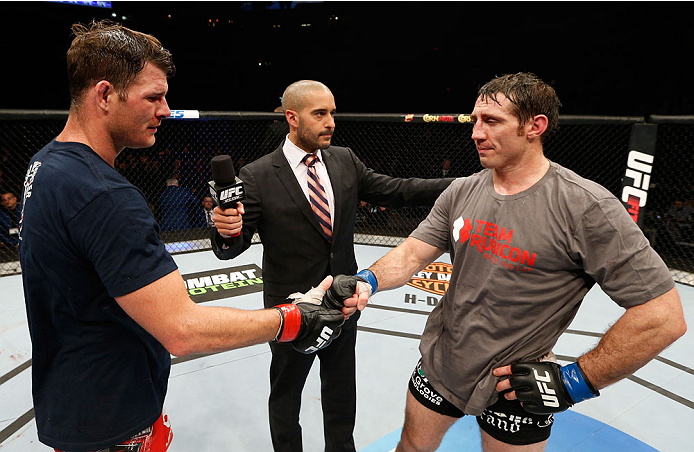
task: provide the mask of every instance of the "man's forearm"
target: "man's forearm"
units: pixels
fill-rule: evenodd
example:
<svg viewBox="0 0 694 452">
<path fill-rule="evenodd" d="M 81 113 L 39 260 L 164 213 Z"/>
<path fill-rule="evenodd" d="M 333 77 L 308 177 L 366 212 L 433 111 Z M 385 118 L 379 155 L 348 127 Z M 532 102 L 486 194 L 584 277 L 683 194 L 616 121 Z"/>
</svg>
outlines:
<svg viewBox="0 0 694 452">
<path fill-rule="evenodd" d="M 225 307 L 202 306 L 193 302 L 190 298 L 180 273 L 176 270 L 131 293 L 115 298 L 120 307 L 136 322 L 152 335 L 174 356 L 183 356 L 193 353 L 213 352 L 232 349 L 268 341 L 273 339 L 277 333 L 281 319 L 276 310 L 243 310 Z"/>
<path fill-rule="evenodd" d="M 169 346 L 174 349 L 172 353 L 178 356 L 183 356 L 196 353 L 206 353 L 230 350 L 271 341 L 276 335 L 280 325 L 280 316 L 277 310 L 273 309 L 251 310 L 243 310 L 225 307 L 201 306 L 197 305 L 192 309 L 196 312 L 183 322 L 183 327 L 177 332 L 177 336 L 169 342 Z"/>
<path fill-rule="evenodd" d="M 630 308 L 624 314 L 606 333 L 595 348 L 578 359 L 580 365 L 595 389 L 599 390 L 632 374 L 651 360 L 686 332 L 686 326 L 677 289 L 674 288 L 668 292 L 644 304 Z"/>
<path fill-rule="evenodd" d="M 443 251 L 412 237 L 408 237 L 401 245 L 392 250 L 383 257 L 377 261 L 369 268 L 374 274 L 378 282 L 378 287 L 379 291 L 399 287 L 403 285 L 411 278 L 413 274 L 421 270 L 443 253 Z"/>
</svg>

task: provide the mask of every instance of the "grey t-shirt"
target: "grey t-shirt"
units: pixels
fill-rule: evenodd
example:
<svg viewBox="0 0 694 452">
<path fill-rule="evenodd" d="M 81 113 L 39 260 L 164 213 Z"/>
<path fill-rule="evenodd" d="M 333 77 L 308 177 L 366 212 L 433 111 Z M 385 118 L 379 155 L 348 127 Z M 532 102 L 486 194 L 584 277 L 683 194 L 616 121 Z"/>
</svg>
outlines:
<svg viewBox="0 0 694 452">
<path fill-rule="evenodd" d="M 430 315 L 421 340 L 420 348 L 424 373 L 439 393 L 467 414 L 478 415 L 497 400 L 495 388 L 498 378 L 492 375 L 492 369 L 523 360 L 536 360 L 548 353 L 573 319 L 584 297 L 595 282 L 620 306 L 627 308 L 644 303 L 670 290 L 674 283 L 667 268 L 619 201 L 606 189 L 553 162 L 546 175 L 529 189 L 514 195 L 499 195 L 494 190 L 491 170 L 484 170 L 469 177 L 457 179 L 441 195 L 430 213 L 411 236 L 450 253 L 453 269 L 448 291 Z"/>
</svg>

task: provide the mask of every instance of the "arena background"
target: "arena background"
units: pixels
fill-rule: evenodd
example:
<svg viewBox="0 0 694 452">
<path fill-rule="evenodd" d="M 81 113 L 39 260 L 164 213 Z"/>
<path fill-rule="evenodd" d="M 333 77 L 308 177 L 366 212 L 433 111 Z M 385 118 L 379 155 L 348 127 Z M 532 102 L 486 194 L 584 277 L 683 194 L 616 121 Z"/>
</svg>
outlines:
<svg viewBox="0 0 694 452">
<path fill-rule="evenodd" d="M 563 102 L 561 128 L 547 143 L 546 156 L 622 195 L 634 124 L 653 124 L 655 158 L 649 180 L 647 206 L 642 206 L 639 223 L 681 283 L 693 284 L 694 240 L 691 221 L 675 224 L 667 216 L 676 198 L 694 204 L 692 169 L 693 109 L 688 91 L 688 56 L 694 49 L 694 21 L 681 2 L 134 2 L 121 2 L 21 2 L 0 2 L 0 38 L 3 44 L 5 90 L 0 98 L 0 188 L 19 194 L 28 159 L 62 129 L 69 104 L 64 56 L 70 42 L 70 24 L 106 18 L 155 35 L 172 51 L 178 72 L 170 81 L 168 100 L 172 109 L 200 111 L 201 119 L 166 120 L 152 149 L 123 151 L 117 162 L 119 170 L 146 194 L 172 253 L 207 249 L 207 229 L 198 223 L 200 203 L 209 176 L 209 157 L 221 153 L 231 154 L 238 167 L 275 149 L 285 127 L 280 114 L 273 114 L 285 86 L 301 77 L 321 80 L 334 90 L 338 108 L 335 144 L 349 146 L 370 166 L 389 175 L 437 177 L 443 161 L 450 157 L 455 175 L 464 176 L 480 169 L 471 147 L 470 126 L 457 120 L 459 114 L 470 113 L 478 85 L 503 72 L 531 71 L 553 84 Z M 427 214 L 422 210 L 383 211 L 376 206 L 361 206 L 357 242 L 394 245 Z M 191 194 L 175 225 L 163 220 L 159 197 L 171 175 Z M 0 245 L 0 274 L 21 272 L 12 246 Z M 626 184 L 647 183 L 626 178 Z M 409 113 L 417 120 L 405 121 Z"/>
<path fill-rule="evenodd" d="M 687 2 L 624 2 L 434 1 L 272 2 L 138 1 L 88 2 L 108 4 L 108 8 L 81 6 L 65 2 L 0 2 L 0 37 L 3 48 L 2 79 L 5 83 L 0 107 L 26 109 L 68 109 L 65 55 L 71 41 L 70 24 L 98 19 L 112 19 L 140 31 L 155 34 L 172 53 L 179 72 L 170 82 L 169 102 L 172 108 L 220 111 L 273 111 L 286 85 L 301 78 L 320 79 L 334 91 L 339 112 L 362 113 L 457 112 L 471 110 L 478 86 L 501 73 L 529 71 L 554 84 L 563 102 L 562 113 L 588 115 L 694 114 L 688 79 L 691 56 L 694 52 L 694 18 Z"/>
<path fill-rule="evenodd" d="M 694 117 L 675 116 L 623 117 L 563 115 L 560 119 L 560 128 L 545 142 L 545 154 L 551 159 L 602 185 L 621 198 L 625 185 L 643 189 L 645 205 L 639 208 L 638 222 L 679 283 L 694 285 L 694 223 L 691 216 L 685 222 L 674 222 L 670 211 L 673 201 L 680 198 L 690 203 L 694 200 L 691 151 L 694 138 Z M 285 137 L 288 127 L 281 113 L 174 111 L 171 118 L 162 123 L 154 147 L 139 150 L 125 149 L 116 160 L 116 169 L 144 193 L 162 229 L 161 235 L 172 253 L 210 249 L 209 228 L 202 214 L 202 200 L 209 192 L 211 158 L 220 154 L 231 154 L 237 172 L 244 165 L 275 149 Z M 343 114 L 337 116 L 333 144 L 351 147 L 364 163 L 379 172 L 399 177 L 443 177 L 444 161 L 450 162 L 445 176 L 467 176 L 481 169 L 471 138 L 471 125 L 466 114 Z M 30 157 L 63 128 L 67 111 L 0 110 L 0 147 L 3 151 L 3 188 L 20 194 L 24 173 Z M 359 206 L 355 236 L 356 243 L 395 246 L 426 216 L 428 209 L 387 209 L 364 204 Z M 630 153 L 635 150 L 654 154 L 652 165 L 644 172 L 651 178 L 644 188 L 643 180 L 627 173 Z M 15 249 L 4 245 L 0 250 L 0 274 L 21 273 Z M 639 143 L 637 130 L 645 127 L 653 132 L 653 142 Z M 179 182 L 179 187 L 167 187 L 167 180 L 173 178 Z"/>
<path fill-rule="evenodd" d="M 208 229 L 195 223 L 213 154 L 228 153 L 238 167 L 274 149 L 286 129 L 281 115 L 273 112 L 286 85 L 301 78 L 321 79 L 335 92 L 338 110 L 335 144 L 351 147 L 370 167 L 395 176 L 439 177 L 443 160 L 451 158 L 453 174 L 463 176 L 479 169 L 466 120 L 479 85 L 501 73 L 529 71 L 554 84 L 563 102 L 559 131 L 546 142 L 546 156 L 604 185 L 615 194 L 647 194 L 647 203 L 638 209 L 639 224 L 675 275 L 688 323 L 692 324 L 694 244 L 691 222 L 672 224 L 666 216 L 675 199 L 693 200 L 692 147 L 694 139 L 694 110 L 690 101 L 690 57 L 694 48 L 694 18 L 685 2 L 144 2 L 103 2 L 107 8 L 55 2 L 0 2 L 1 75 L 4 89 L 0 99 L 0 189 L 19 192 L 29 158 L 61 130 L 67 116 L 68 98 L 64 56 L 70 42 L 70 23 L 108 18 L 157 36 L 172 51 L 179 72 L 170 82 L 169 103 L 174 112 L 158 131 L 156 146 L 145 150 L 126 149 L 117 160 L 118 169 L 148 196 L 153 211 L 166 230 L 161 233 L 184 277 L 215 272 L 231 263 L 218 261 L 208 249 Z M 548 451 L 654 450 L 680 452 L 690 442 L 688 426 L 694 421 L 693 342 L 689 333 L 638 372 L 607 389 L 600 397 L 558 415 Z M 267 344 L 222 353 L 174 359 L 167 404 L 176 431 L 171 450 L 271 450 L 267 428 Z M 434 298 L 408 285 L 376 296 L 360 320 L 357 352 L 359 391 L 359 413 L 355 437 L 360 451 L 385 452 L 394 448 L 402 422 L 406 378 L 419 355 L 417 345 Z M 31 350 L 16 250 L 0 245 L 0 450 L 36 452 L 47 449 L 37 441 L 31 397 Z M 361 205 L 356 233 L 356 255 L 362 269 L 400 241 L 427 214 L 424 209 L 388 210 Z M 622 312 L 595 286 L 555 350 L 562 363 L 572 362 L 593 345 Z M 301 402 L 306 450 L 323 450 L 318 370 L 314 366 Z M 193 197 L 174 222 L 163 221 L 159 196 L 169 176 L 176 176 Z M 439 451 L 479 450 L 479 431 L 466 417 L 452 428 Z M 262 308 L 262 296 L 257 292 L 204 302 L 247 309 Z M 253 246 L 232 265 L 256 266 L 261 262 L 262 246 Z M 194 220 L 187 228 L 171 224 Z"/>
</svg>

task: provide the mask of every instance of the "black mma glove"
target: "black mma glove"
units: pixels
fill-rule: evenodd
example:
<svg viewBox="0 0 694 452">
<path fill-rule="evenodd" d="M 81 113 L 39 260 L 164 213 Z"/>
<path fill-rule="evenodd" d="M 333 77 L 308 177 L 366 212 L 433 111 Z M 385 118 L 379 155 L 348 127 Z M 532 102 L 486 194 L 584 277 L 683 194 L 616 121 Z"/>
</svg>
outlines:
<svg viewBox="0 0 694 452">
<path fill-rule="evenodd" d="M 323 301 L 325 292 L 319 288 L 313 288 L 304 294 L 298 293 L 292 294 L 289 298 L 296 299 L 294 303 L 275 306 L 281 315 L 281 324 L 274 342 L 292 342 L 293 349 L 305 354 L 310 354 L 328 346 L 332 340 L 338 337 L 341 332 L 341 326 L 344 322 L 345 318 L 340 310 L 326 307 Z"/>
<path fill-rule="evenodd" d="M 344 307 L 344 300 L 350 298 L 356 293 L 358 294 L 368 290 L 369 297 L 376 292 L 377 282 L 373 273 L 369 270 L 363 270 L 353 276 L 343 275 L 336 275 L 333 280 L 331 286 L 326 293 L 323 302 L 326 307 L 337 309 Z"/>
<path fill-rule="evenodd" d="M 365 282 L 365 280 L 357 276 L 340 275 L 336 275 L 329 289 L 327 290 L 323 299 L 323 304 L 328 308 L 341 310 L 344 305 L 344 300 L 348 299 L 354 295 L 359 282 Z"/>
<path fill-rule="evenodd" d="M 524 362 L 511 365 L 512 374 L 509 378 L 511 386 L 526 411 L 536 414 L 549 414 L 564 411 L 574 404 L 601 395 L 593 387 L 581 369 L 577 362 L 564 366 L 547 361 L 539 362 Z"/>
</svg>

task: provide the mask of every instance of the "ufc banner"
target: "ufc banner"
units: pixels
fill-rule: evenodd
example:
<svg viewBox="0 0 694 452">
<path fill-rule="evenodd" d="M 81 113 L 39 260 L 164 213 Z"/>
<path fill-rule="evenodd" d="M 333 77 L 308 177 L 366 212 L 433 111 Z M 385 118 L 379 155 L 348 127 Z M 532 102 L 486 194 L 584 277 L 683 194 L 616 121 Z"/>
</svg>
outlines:
<svg viewBox="0 0 694 452">
<path fill-rule="evenodd" d="M 648 200 L 647 196 L 652 172 L 656 146 L 657 124 L 633 124 L 625 173 L 622 179 L 621 201 L 639 227 L 643 227 L 643 217 Z"/>
</svg>

